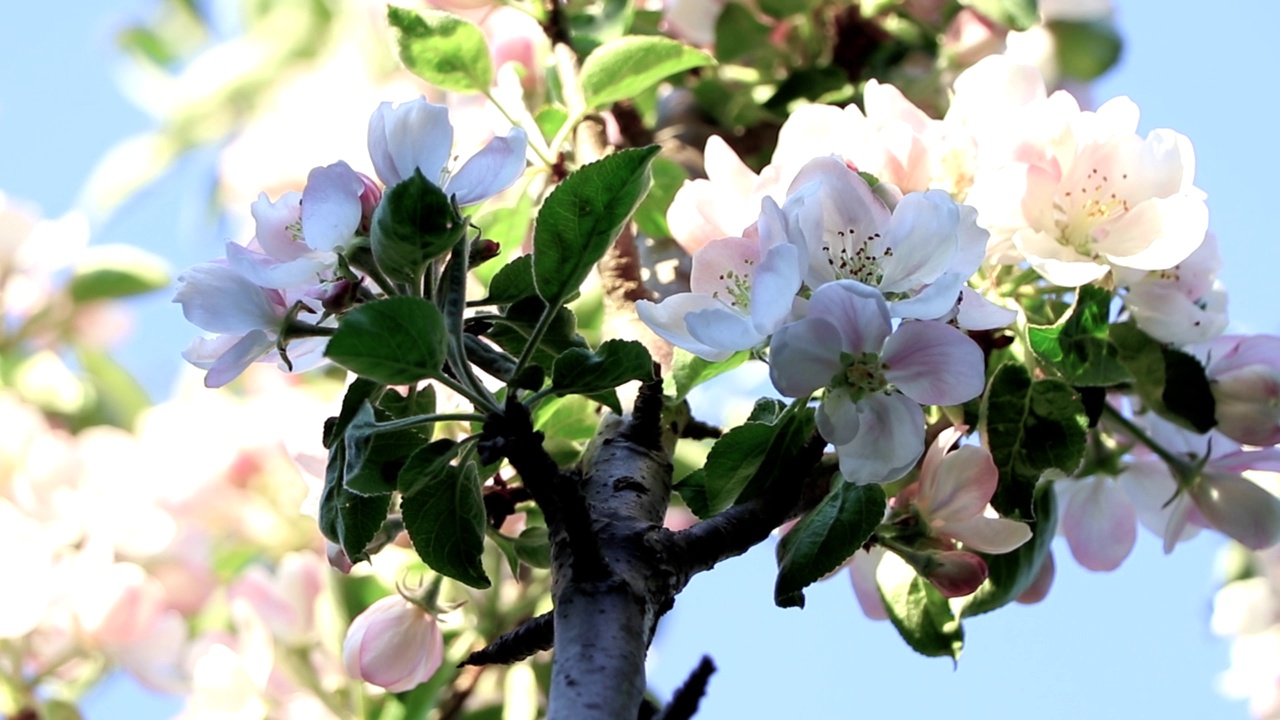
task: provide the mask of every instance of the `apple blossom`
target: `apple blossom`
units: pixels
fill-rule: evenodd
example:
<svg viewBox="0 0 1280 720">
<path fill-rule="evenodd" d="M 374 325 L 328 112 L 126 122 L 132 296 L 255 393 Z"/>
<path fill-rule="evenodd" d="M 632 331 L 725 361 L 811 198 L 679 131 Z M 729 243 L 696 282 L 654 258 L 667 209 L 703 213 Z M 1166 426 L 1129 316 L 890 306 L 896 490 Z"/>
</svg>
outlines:
<svg viewBox="0 0 1280 720">
<path fill-rule="evenodd" d="M 343 644 L 343 664 L 349 675 L 384 688 L 391 692 L 405 692 L 428 680 L 442 664 L 444 653 L 442 633 L 435 619 L 424 609 L 397 595 L 378 600 L 353 619 Z"/>
<path fill-rule="evenodd" d="M 1223 336 L 1200 348 L 1200 354 L 1207 358 L 1206 375 L 1209 379 L 1215 400 L 1216 429 L 1236 441 L 1250 445 L 1268 446 L 1280 443 L 1280 337 L 1269 335 Z"/>
<path fill-rule="evenodd" d="M 386 186 L 394 185 L 412 176 L 415 169 L 455 198 L 460 207 L 476 204 L 493 196 L 511 186 L 524 171 L 527 136 L 521 128 L 514 128 L 505 137 L 495 137 L 483 148 L 455 170 L 451 167 L 454 129 L 450 121 L 448 108 L 419 99 L 399 104 L 383 102 L 370 117 L 368 135 L 369 153 L 379 178 Z"/>
<path fill-rule="evenodd" d="M 876 289 L 855 280 L 839 280 L 820 286 L 809 300 L 807 317 L 780 327 L 770 343 L 770 378 L 783 395 L 800 398 L 826 386 L 816 421 L 823 437 L 837 446 L 844 479 L 860 484 L 888 482 L 902 476 L 917 461 L 924 449 L 924 418 L 920 404 L 950 405 L 965 402 L 981 393 L 984 385 L 983 351 L 961 331 L 936 321 L 905 321 L 894 331 L 888 305 Z"/>
<path fill-rule="evenodd" d="M 767 196 L 780 201 L 786 186 L 781 181 L 775 168 L 767 167 L 758 175 L 747 167 L 722 138 L 712 135 L 706 142 L 703 161 L 706 178 L 686 181 L 677 192 L 667 210 L 666 219 L 673 238 L 689 253 L 695 253 L 714 239 L 742 234 L 756 221 L 761 201 Z"/>
<path fill-rule="evenodd" d="M 1158 340 L 1178 345 L 1206 342 L 1220 335 L 1227 328 L 1227 294 L 1217 275 L 1221 268 L 1221 260 L 1215 235 L 1211 232 L 1206 234 L 1203 243 L 1186 259 L 1168 270 L 1150 271 L 1136 271 L 1118 267 L 1114 268 L 1117 283 L 1128 287 L 1124 300 L 1125 306 L 1140 328 Z"/>
</svg>

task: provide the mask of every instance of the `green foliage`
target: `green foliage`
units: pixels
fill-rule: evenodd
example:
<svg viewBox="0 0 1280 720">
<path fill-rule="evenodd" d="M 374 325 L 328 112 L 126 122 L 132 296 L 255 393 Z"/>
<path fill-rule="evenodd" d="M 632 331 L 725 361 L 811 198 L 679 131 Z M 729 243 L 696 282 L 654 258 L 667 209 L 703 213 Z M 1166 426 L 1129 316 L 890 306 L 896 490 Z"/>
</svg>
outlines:
<svg viewBox="0 0 1280 720">
<path fill-rule="evenodd" d="M 659 156 L 654 159 L 651 168 L 653 182 L 652 187 L 635 212 L 635 221 L 640 231 L 651 237 L 658 238 L 670 237 L 671 233 L 666 221 L 666 213 L 677 192 L 689 176 L 683 166 L 672 160 Z"/>
<path fill-rule="evenodd" d="M 531 255 L 523 255 L 502 266 L 490 281 L 488 294 L 481 304 L 509 305 L 528 297 L 532 297 L 536 295 L 533 277 L 533 259 Z"/>
<path fill-rule="evenodd" d="M 550 548 L 550 542 L 547 528 L 543 526 L 532 526 L 524 529 L 514 543 L 514 549 L 517 556 L 521 561 L 535 568 L 544 569 L 549 569 L 551 565 Z"/>
<path fill-rule="evenodd" d="M 520 250 L 528 236 L 533 215 L 534 203 L 533 197 L 527 192 L 521 194 L 513 205 L 488 210 L 473 217 L 471 223 L 481 230 L 483 237 L 498 243 L 500 247 L 499 256 L 473 269 L 472 273 L 481 283 L 487 285 L 495 274 L 503 268 Z"/>
<path fill-rule="evenodd" d="M 741 351 L 722 361 L 714 362 L 703 359 L 681 348 L 675 348 L 673 355 L 672 369 L 665 381 L 665 391 L 670 393 L 674 384 L 674 399 L 678 401 L 684 399 L 693 388 L 711 379 L 742 365 L 750 356 L 749 351 Z"/>
<path fill-rule="evenodd" d="M 373 216 L 370 234 L 370 240 L 375 261 L 381 271 L 393 280 L 406 283 L 419 282 L 426 264 L 446 254 L 464 234 L 467 227 L 453 203 L 443 190 L 425 178 L 420 169 L 415 169 L 413 176 L 393 186 L 386 191 Z"/>
<path fill-rule="evenodd" d="M 325 485 L 322 493 L 319 514 L 319 526 L 325 537 L 339 545 L 353 563 L 369 558 L 365 550 L 386 520 L 391 494 L 363 495 L 351 491 L 344 485 L 345 444 L 339 443 L 331 447 L 326 473 Z"/>
<path fill-rule="evenodd" d="M 167 287 L 170 283 L 168 266 L 161 258 L 135 247 L 123 245 L 89 247 L 75 265 L 67 285 L 67 291 L 73 302 L 80 303 L 123 298 L 148 293 Z"/>
<path fill-rule="evenodd" d="M 1195 358 L 1180 350 L 1166 347 L 1145 333 L 1132 322 L 1112 326 L 1111 337 L 1118 348 L 1120 359 L 1134 376 L 1134 388 L 1146 406 L 1165 418 L 1195 432 L 1205 433 L 1216 425 L 1216 402 L 1203 366 Z"/>
<path fill-rule="evenodd" d="M 582 64 L 580 78 L 585 101 L 589 108 L 599 108 L 636 95 L 671 75 L 691 69 L 715 64 L 715 60 L 708 54 L 672 39 L 658 36 L 636 36 L 632 35 L 612 40 L 594 50 Z"/>
<path fill-rule="evenodd" d="M 723 8 L 717 20 L 715 30 L 717 60 L 726 63 L 746 58 L 762 50 L 772 48 L 769 40 L 770 28 L 756 18 L 753 12 L 745 6 L 737 3 L 728 3 Z"/>
<path fill-rule="evenodd" d="M 1079 80 L 1090 81 L 1102 75 L 1119 61 L 1123 48 L 1123 40 L 1111 22 L 1106 20 L 1090 21 L 1055 21 L 1047 23 L 1046 27 L 1054 39 L 1058 67 L 1063 75 Z"/>
<path fill-rule="evenodd" d="M 537 297 L 528 297 L 510 305 L 501 316 L 493 320 L 493 326 L 485 335 L 512 355 L 519 355 L 532 335 L 534 329 L 548 305 Z M 557 356 L 572 348 L 588 349 L 586 341 L 577 333 L 577 318 L 569 308 L 559 307 L 555 312 L 533 355 L 533 363 L 544 368 L 552 367 Z"/>
<path fill-rule="evenodd" d="M 494 71 L 483 32 L 474 24 L 446 12 L 431 10 L 415 11 L 388 5 L 388 21 L 398 32 L 398 47 L 399 57 L 407 69 L 426 81 L 443 89 L 458 92 L 485 92 L 491 86 Z"/>
<path fill-rule="evenodd" d="M 656 145 L 643 148 L 620 151 L 579 169 L 558 186 L 547 198 L 538 214 L 534 236 L 533 269 L 538 294 L 552 307 L 557 307 L 577 291 L 597 261 L 601 259 L 647 191 L 650 180 L 649 165 L 659 150 Z"/>
<path fill-rule="evenodd" d="M 444 363 L 447 339 L 442 315 L 435 305 L 421 298 L 402 296 L 373 301 L 359 306 L 344 315 L 324 354 L 339 365 L 357 374 L 385 385 L 409 385 L 438 374 Z"/>
<path fill-rule="evenodd" d="M 963 648 L 964 634 L 960 620 L 954 614 L 947 599 L 929 582 L 920 576 L 904 561 L 893 553 L 885 553 L 876 572 L 877 583 L 889 618 L 904 640 L 916 652 L 929 657 L 950 657 L 957 661 Z"/>
<path fill-rule="evenodd" d="M 1027 330 L 1030 347 L 1040 360 L 1058 370 L 1066 381 L 1075 387 L 1111 387 L 1131 380 L 1131 376 L 1119 358 L 1119 350 L 1108 340 L 1110 308 L 1113 297 L 1112 292 L 1090 285 L 1075 289 L 1076 299 L 1068 312 L 1052 326 L 1031 325 Z"/>
<path fill-rule="evenodd" d="M 86 427 L 98 424 L 107 424 L 127 429 L 131 429 L 140 413 L 152 404 L 146 391 L 130 373 L 108 353 L 91 347 L 81 346 L 76 348 L 76 359 L 92 390 L 92 401 L 78 424 Z"/>
<path fill-rule="evenodd" d="M 963 617 L 971 617 L 995 610 L 1015 600 L 1032 585 L 1049 557 L 1051 545 L 1056 532 L 1058 518 L 1056 494 L 1051 483 L 1045 482 L 1036 487 L 1034 498 L 1035 520 L 1029 522 L 1033 533 L 1032 538 L 1015 550 L 1002 554 L 979 554 L 987 564 L 989 574 L 987 579 L 974 594 L 968 597 L 961 613 Z"/>
<path fill-rule="evenodd" d="M 999 484 L 991 503 L 1000 514 L 1017 519 L 1035 518 L 1032 493 L 1043 472 L 1051 469 L 1070 474 L 1080 465 L 1084 454 L 1086 435 L 1085 411 L 1077 393 L 1067 383 L 1054 379 L 1033 380 L 1025 367 L 1016 363 L 1007 363 L 999 368 L 989 383 L 981 411 L 980 428 L 984 444 L 989 450 L 999 471 Z"/>
<path fill-rule="evenodd" d="M 780 607 L 804 607 L 804 588 L 828 575 L 844 564 L 867 540 L 882 520 L 887 502 L 883 487 L 879 485 L 855 485 L 837 477 L 826 497 L 812 510 L 797 522 L 778 544 L 776 550 L 779 570 L 774 591 L 775 603 Z"/>
<path fill-rule="evenodd" d="M 1022 31 L 1026 30 L 1038 22 L 1038 0 L 960 0 L 961 5 L 969 7 L 992 20 L 1013 30 Z"/>
<path fill-rule="evenodd" d="M 401 502 L 401 512 L 410 540 L 421 559 L 435 571 L 479 589 L 489 588 L 491 584 L 482 565 L 486 519 L 477 470 L 473 463 L 467 463 L 464 468 L 446 464 L 441 473 L 426 478 L 414 494 L 404 497 Z"/>
<path fill-rule="evenodd" d="M 810 12 L 821 4 L 821 0 L 759 0 L 759 8 L 766 14 L 775 18 L 781 19 Z"/>
<path fill-rule="evenodd" d="M 569 18 L 571 46 L 579 56 L 586 56 L 604 44 L 623 37 L 632 23 L 635 13 L 633 0 L 602 0 L 588 6 L 585 10 L 573 13 Z"/>
<path fill-rule="evenodd" d="M 605 392 L 632 380 L 651 381 L 653 377 L 653 360 L 642 344 L 631 340 L 614 339 L 604 343 L 594 351 L 578 348 L 571 348 L 556 358 L 552 371 L 552 386 L 558 394 L 591 394 Z"/>
<path fill-rule="evenodd" d="M 419 447 L 405 460 L 397 476 L 397 488 L 404 497 L 413 496 L 430 483 L 439 481 L 450 471 L 446 469 L 464 446 L 451 439 L 441 438 Z"/>
</svg>

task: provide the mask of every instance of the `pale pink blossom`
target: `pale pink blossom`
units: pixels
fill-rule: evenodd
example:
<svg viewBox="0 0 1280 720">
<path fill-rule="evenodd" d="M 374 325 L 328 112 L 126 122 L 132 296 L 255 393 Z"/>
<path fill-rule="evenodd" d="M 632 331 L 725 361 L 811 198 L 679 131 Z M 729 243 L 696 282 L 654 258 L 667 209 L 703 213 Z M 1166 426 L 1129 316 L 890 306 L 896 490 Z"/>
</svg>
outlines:
<svg viewBox="0 0 1280 720">
<path fill-rule="evenodd" d="M 1210 381 L 1215 401 L 1216 430 L 1245 445 L 1270 446 L 1280 443 L 1280 337 L 1269 335 L 1237 336 L 1222 336 L 1199 348 L 1199 354 L 1207 359 L 1206 374 Z"/>
<path fill-rule="evenodd" d="M 1226 290 L 1217 277 L 1222 265 L 1215 235 L 1211 232 L 1206 234 L 1203 243 L 1186 259 L 1168 270 L 1150 271 L 1136 271 L 1118 267 L 1113 268 L 1117 282 L 1129 287 L 1124 296 L 1125 306 L 1140 328 L 1159 341 L 1179 345 L 1207 342 L 1221 334 L 1228 325 Z"/>
<path fill-rule="evenodd" d="M 252 566 L 236 578 L 229 590 L 229 598 L 243 598 L 252 605 L 276 639 L 288 645 L 303 645 L 315 637 L 316 606 L 327 586 L 328 563 L 311 551 L 286 553 L 279 561 L 272 574 L 259 565 Z"/>
<path fill-rule="evenodd" d="M 428 680 L 442 664 L 444 654 L 442 633 L 435 619 L 427 611 L 397 595 L 381 598 L 351 621 L 343 647 L 343 663 L 349 675 L 394 692 L 405 692 Z"/>
<path fill-rule="evenodd" d="M 749 169 L 720 136 L 712 136 L 707 140 L 704 155 L 706 178 L 686 181 L 678 191 L 668 208 L 666 219 L 673 238 L 691 255 L 711 241 L 722 237 L 741 236 L 757 219 L 762 201 L 766 196 L 781 202 L 786 188 L 775 169 L 767 168 L 758 175 Z"/>
</svg>

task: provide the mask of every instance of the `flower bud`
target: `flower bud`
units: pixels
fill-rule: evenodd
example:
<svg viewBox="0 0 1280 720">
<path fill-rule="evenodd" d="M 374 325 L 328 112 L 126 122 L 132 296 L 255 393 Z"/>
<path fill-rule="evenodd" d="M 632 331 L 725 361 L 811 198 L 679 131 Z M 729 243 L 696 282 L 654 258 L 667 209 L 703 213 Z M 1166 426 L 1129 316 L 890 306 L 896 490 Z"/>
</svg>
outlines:
<svg viewBox="0 0 1280 720">
<path fill-rule="evenodd" d="M 982 558 L 972 553 L 955 550 L 931 554 L 922 574 L 947 598 L 966 596 L 975 592 L 988 577 L 988 567 Z"/>
<path fill-rule="evenodd" d="M 1224 373 L 1213 378 L 1212 389 L 1216 404 L 1215 413 L 1219 430 L 1225 435 L 1242 443 L 1261 446 L 1271 445 L 1280 442 L 1280 367 L 1264 364 L 1253 364 Z"/>
<path fill-rule="evenodd" d="M 341 546 L 331 541 L 326 541 L 326 554 L 327 560 L 330 566 L 343 574 L 349 574 L 353 567 L 353 564 Z"/>
<path fill-rule="evenodd" d="M 1201 515 L 1215 528 L 1253 550 L 1268 548 L 1280 541 L 1280 500 L 1266 490 L 1237 473 L 1223 472 L 1205 472 L 1190 490 L 1191 497 Z"/>
<path fill-rule="evenodd" d="M 428 680 L 441 665 L 444 653 L 442 633 L 433 617 L 420 607 L 397 595 L 379 599 L 353 620 L 343 643 L 343 664 L 349 675 L 394 692 L 405 692 Z"/>
<path fill-rule="evenodd" d="M 382 198 L 382 189 L 378 183 L 363 173 L 355 172 L 356 176 L 360 179 L 363 187 L 359 197 L 361 208 L 361 221 L 359 227 L 359 234 L 368 235 L 371 227 L 373 216 Z"/>
</svg>

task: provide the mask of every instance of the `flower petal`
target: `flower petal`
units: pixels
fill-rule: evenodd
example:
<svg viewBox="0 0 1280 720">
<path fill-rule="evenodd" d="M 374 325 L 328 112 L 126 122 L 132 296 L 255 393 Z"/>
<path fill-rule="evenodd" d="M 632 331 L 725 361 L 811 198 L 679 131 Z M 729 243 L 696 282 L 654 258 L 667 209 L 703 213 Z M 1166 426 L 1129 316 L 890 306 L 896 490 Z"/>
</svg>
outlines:
<svg viewBox="0 0 1280 720">
<path fill-rule="evenodd" d="M 801 278 L 798 263 L 799 251 L 794 245 L 783 243 L 770 248 L 756 268 L 751 282 L 750 301 L 750 312 L 755 331 L 763 336 L 771 335 L 790 316 L 793 300 L 801 287 Z"/>
<path fill-rule="evenodd" d="M 227 265 L 203 262 L 188 269 L 177 277 L 179 287 L 172 301 L 182 304 L 184 317 L 189 321 L 208 332 L 241 334 L 256 329 L 275 329 L 283 317 L 283 308 L 273 303 L 267 291 L 256 285 Z"/>
<path fill-rule="evenodd" d="M 494 138 L 482 149 L 469 159 L 445 184 L 444 189 L 447 194 L 456 196 L 458 205 L 463 207 L 483 201 L 510 187 L 523 174 L 526 164 L 527 135 L 523 129 L 514 128 L 507 136 Z"/>
<path fill-rule="evenodd" d="M 1032 537 L 1032 532 L 1026 523 L 1003 518 L 992 518 L 980 514 L 967 520 L 947 524 L 944 534 L 964 544 L 967 549 L 998 554 L 1009 552 L 1021 546 Z"/>
<path fill-rule="evenodd" d="M 714 307 L 722 307 L 718 301 L 708 296 L 694 293 L 681 293 L 669 297 L 657 304 L 642 299 L 635 304 L 638 318 L 659 336 L 671 343 L 705 359 L 715 362 L 728 358 L 733 352 L 725 349 L 708 346 L 694 339 L 690 334 L 685 318 L 691 313 Z"/>
<path fill-rule="evenodd" d="M 204 381 L 205 386 L 209 388 L 219 388 L 229 383 L 237 377 L 254 362 L 260 359 L 275 347 L 275 340 L 263 330 L 253 330 L 246 334 L 218 357 L 209 368 Z"/>
<path fill-rule="evenodd" d="M 841 280 L 824 284 L 813 293 L 809 303 L 809 316 L 825 319 L 837 328 L 842 351 L 852 354 L 880 353 L 892 329 L 888 305 L 879 291 L 865 284 L 851 280 Z"/>
<path fill-rule="evenodd" d="M 816 424 L 823 438 L 832 444 L 839 445 L 851 442 L 857 434 L 860 425 L 857 407 L 846 389 L 836 388 L 827 391 L 816 415 Z"/>
<path fill-rule="evenodd" d="M 885 366 L 885 377 L 909 397 L 921 404 L 952 405 L 962 403 L 981 394 L 985 385 L 985 373 L 983 353 L 974 341 L 962 332 L 944 323 L 933 321 L 906 321 L 885 342 L 882 360 Z"/>
<path fill-rule="evenodd" d="M 415 169 L 419 169 L 429 181 L 438 183 L 452 152 L 453 132 L 447 107 L 430 103 L 423 98 L 396 105 L 383 101 L 370 118 L 368 138 L 370 156 L 379 179 L 389 187 L 413 175 Z"/>
<path fill-rule="evenodd" d="M 930 523 L 936 525 L 940 522 L 944 527 L 943 533 L 951 535 L 951 524 L 981 516 L 995 491 L 998 479 L 998 472 L 991 455 L 987 450 L 974 446 L 963 446 L 945 455 L 938 464 L 935 471 L 926 477 L 922 471 L 921 486 L 917 502 Z"/>
<path fill-rule="evenodd" d="M 784 395 L 791 397 L 802 397 L 828 384 L 835 374 L 844 370 L 840 357 L 842 349 L 839 330 L 829 320 L 811 315 L 799 321 L 782 326 L 773 334 L 770 346 L 770 377 L 776 389 Z"/>
<path fill-rule="evenodd" d="M 364 183 L 356 173 L 343 161 L 331 165 L 311 170 L 302 196 L 301 219 L 304 240 L 309 247 L 322 251 L 335 251 L 351 243 L 363 217 L 360 196 L 364 190 Z"/>
<path fill-rule="evenodd" d="M 1130 553 L 1136 540 L 1135 509 L 1114 481 L 1108 478 L 1087 478 L 1058 482 L 1075 484 L 1062 512 L 1062 531 L 1076 560 L 1085 568 L 1095 571 L 1110 571 L 1116 569 Z"/>
<path fill-rule="evenodd" d="M 924 416 L 919 404 L 899 393 L 875 393 L 858 402 L 860 428 L 852 442 L 837 447 L 841 472 L 845 480 L 859 484 L 890 482 L 903 476 L 917 462 L 924 450 Z"/>
<path fill-rule="evenodd" d="M 696 341 L 708 347 L 735 352 L 753 347 L 763 342 L 767 337 L 755 332 L 749 319 L 721 305 L 689 313 L 684 319 L 691 337 Z"/>
</svg>

